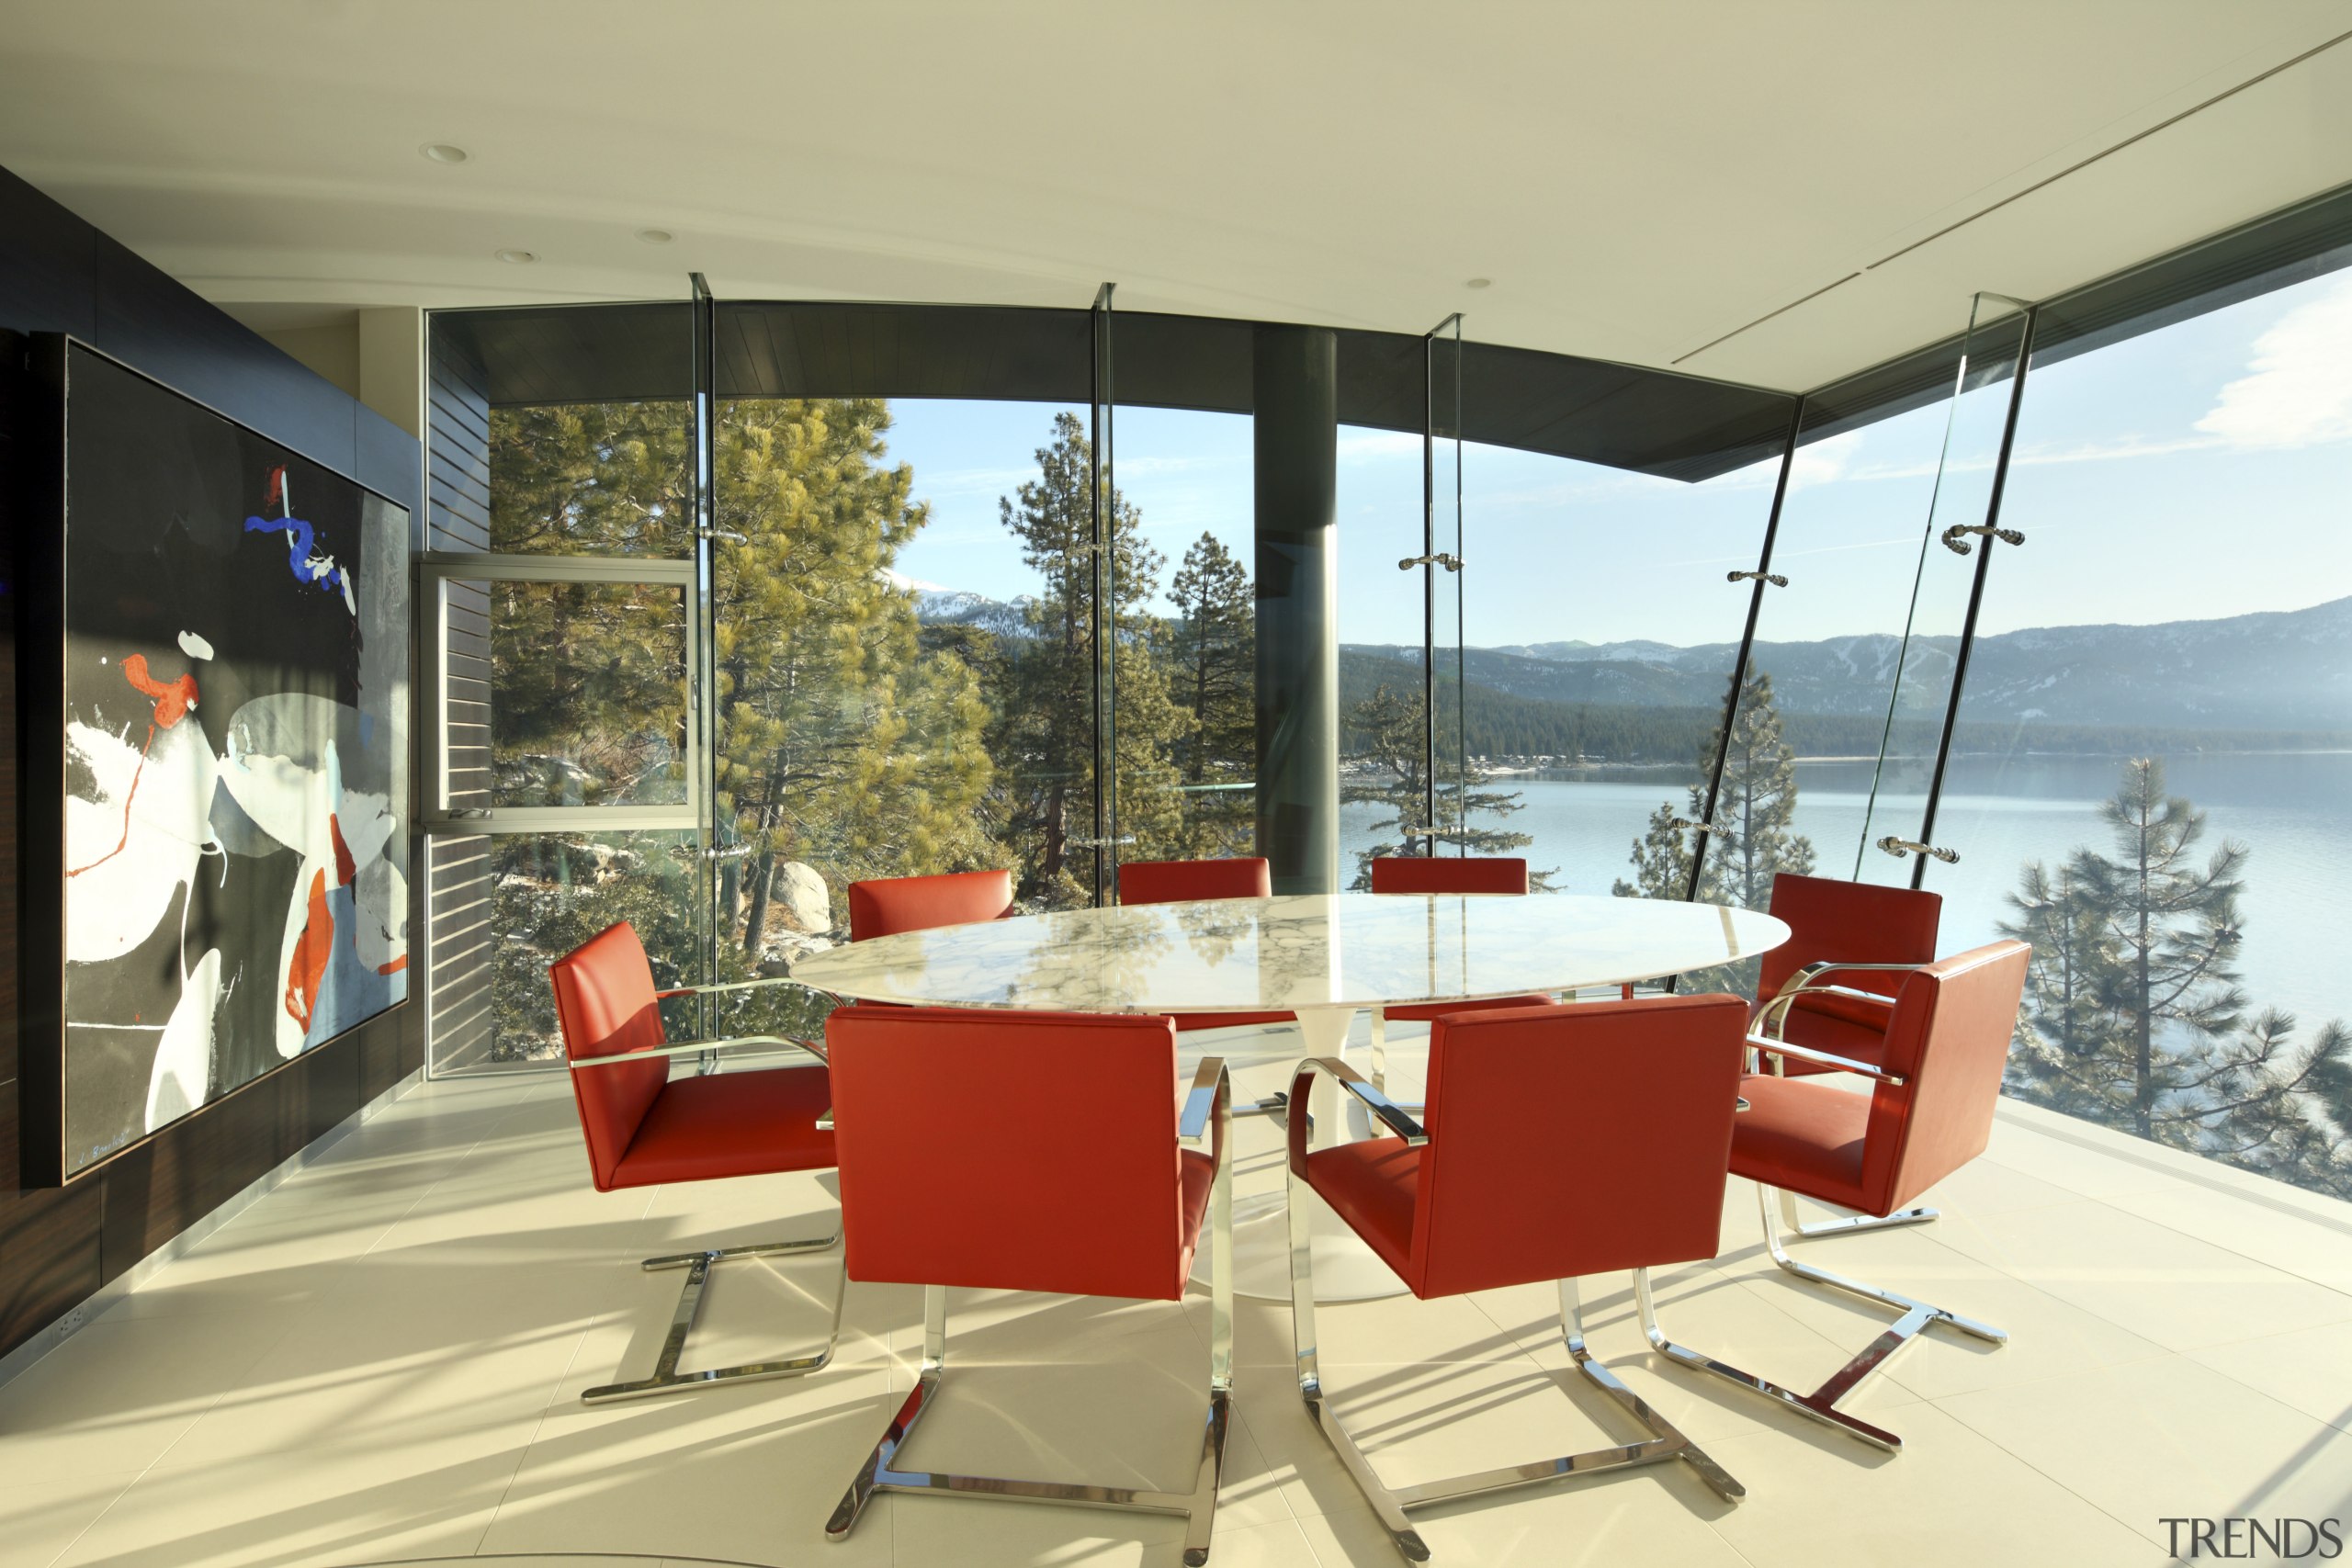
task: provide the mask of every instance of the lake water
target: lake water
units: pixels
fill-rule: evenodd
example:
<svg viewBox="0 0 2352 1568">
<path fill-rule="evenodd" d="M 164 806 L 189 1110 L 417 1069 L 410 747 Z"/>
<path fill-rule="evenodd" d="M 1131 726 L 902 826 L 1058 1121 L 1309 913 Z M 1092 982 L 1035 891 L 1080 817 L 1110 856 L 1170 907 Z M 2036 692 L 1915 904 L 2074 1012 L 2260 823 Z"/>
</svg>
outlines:
<svg viewBox="0 0 2352 1568">
<path fill-rule="evenodd" d="M 2208 816 L 2200 856 L 2231 837 L 2249 846 L 2241 906 L 2245 931 L 2239 964 L 2251 1001 L 2297 1012 L 2301 1037 L 2327 1018 L 2352 1018 L 2352 958 L 2343 940 L 2352 930 L 2352 752 L 2282 754 L 2228 752 L 2165 758 L 2168 792 L 2187 797 Z M 1961 758 L 1951 762 L 1935 841 L 1961 852 L 1959 864 L 1931 864 L 1927 885 L 1946 897 L 1939 946 L 1950 953 L 1994 938 L 2022 865 L 2036 859 L 2055 864 L 2082 844 L 2112 852 L 2098 807 L 2119 785 L 2121 761 L 2110 757 Z M 1657 804 L 1669 799 L 1687 816 L 1687 770 L 1498 778 L 1494 787 L 1518 789 L 1524 806 L 1506 825 L 1534 837 L 1526 853 L 1533 868 L 1558 867 L 1555 886 L 1570 892 L 1603 894 L 1628 871 L 1631 849 Z M 1795 829 L 1812 840 L 1818 874 L 1853 875 L 1863 838 L 1871 769 L 1866 761 L 1799 761 Z M 1917 833 L 1924 793 L 1881 796 L 1878 832 Z M 1342 808 L 1342 848 L 1350 853 L 1368 846 L 1379 808 L 1358 805 Z M 1861 874 L 1874 882 L 1905 880 L 1909 864 L 1868 848 L 1860 852 Z"/>
</svg>

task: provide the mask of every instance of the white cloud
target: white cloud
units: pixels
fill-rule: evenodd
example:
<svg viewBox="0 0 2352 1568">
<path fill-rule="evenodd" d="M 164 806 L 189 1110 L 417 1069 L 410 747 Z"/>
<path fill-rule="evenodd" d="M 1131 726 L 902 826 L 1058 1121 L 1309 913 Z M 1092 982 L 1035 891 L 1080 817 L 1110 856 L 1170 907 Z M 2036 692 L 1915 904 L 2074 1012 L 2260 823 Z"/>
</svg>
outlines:
<svg viewBox="0 0 2352 1568">
<path fill-rule="evenodd" d="M 1864 434 L 1857 429 L 1799 447 L 1791 468 L 1790 488 L 1793 491 L 1814 484 L 1830 482 L 1844 477 L 1854 456 L 1861 445 Z"/>
<path fill-rule="evenodd" d="M 2289 312 L 2256 340 L 2248 375 L 2223 387 L 2214 406 L 2194 427 L 2241 448 L 2291 448 L 2352 439 L 2352 279 L 2346 279 L 2325 295 Z"/>
<path fill-rule="evenodd" d="M 1851 460 L 1863 441 L 1863 433 L 1857 429 L 1799 447 L 1790 475 L 1791 491 L 1848 477 Z M 1769 489 L 1778 482 L 1780 460 L 1776 456 L 1703 482 L 1709 487 L 1723 490 Z"/>
<path fill-rule="evenodd" d="M 1425 440 L 1421 435 L 1404 432 L 1381 432 L 1340 436 L 1337 443 L 1337 457 L 1342 461 L 1354 461 L 1407 455 L 1419 457 Z"/>
</svg>

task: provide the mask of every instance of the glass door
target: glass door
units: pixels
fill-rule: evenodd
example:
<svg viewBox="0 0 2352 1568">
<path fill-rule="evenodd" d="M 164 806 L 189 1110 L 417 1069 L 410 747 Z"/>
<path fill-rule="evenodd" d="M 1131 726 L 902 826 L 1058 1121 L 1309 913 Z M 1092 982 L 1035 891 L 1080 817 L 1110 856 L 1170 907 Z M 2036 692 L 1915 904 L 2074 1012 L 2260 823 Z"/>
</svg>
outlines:
<svg viewBox="0 0 2352 1568">
<path fill-rule="evenodd" d="M 1966 637 L 1980 592 L 1987 553 L 1997 541 L 1998 481 L 2014 426 L 2024 355 L 2030 352 L 2032 311 L 2024 302 L 1996 294 L 1975 296 L 1945 413 L 1944 434 L 1925 526 L 1919 536 L 1908 616 L 1883 727 L 1862 835 L 1855 852 L 1855 880 L 1917 886 L 1921 857 L 1945 858 L 1953 852 L 1932 841 L 1934 796 L 1947 751 L 1951 715 L 1964 671 Z"/>
<path fill-rule="evenodd" d="M 426 839 L 426 1024 L 433 1074 L 553 1067 L 562 1055 L 545 966 L 618 919 L 635 926 L 662 987 L 696 983 L 707 974 L 706 900 L 702 889 L 707 795 L 700 680 L 708 627 L 695 560 L 700 494 L 688 304 L 669 302 L 562 310 L 435 312 L 431 323 L 428 531 L 416 602 L 426 753 L 417 797 Z M 547 367 L 601 367 L 572 385 Z M 676 1008 L 673 1027 L 695 1022 Z"/>
</svg>

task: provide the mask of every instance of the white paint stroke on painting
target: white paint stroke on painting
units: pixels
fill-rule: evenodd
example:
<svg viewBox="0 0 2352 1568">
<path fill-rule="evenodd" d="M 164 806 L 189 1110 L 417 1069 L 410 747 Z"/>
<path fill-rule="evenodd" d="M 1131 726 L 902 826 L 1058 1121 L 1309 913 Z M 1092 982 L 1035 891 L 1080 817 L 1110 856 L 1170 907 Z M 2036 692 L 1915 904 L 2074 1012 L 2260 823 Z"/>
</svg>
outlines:
<svg viewBox="0 0 2352 1568">
<path fill-rule="evenodd" d="M 214 839 L 208 818 L 216 761 L 196 725 L 181 724 L 158 731 L 145 757 L 125 739 L 75 721 L 67 725 L 67 755 L 85 766 L 96 784 L 91 798 L 70 795 L 65 803 L 65 864 L 78 869 L 66 905 L 66 957 L 69 962 L 96 963 L 122 956 L 138 947 L 167 916 L 176 887 L 192 880 L 201 855 Z"/>
<path fill-rule="evenodd" d="M 182 650 L 194 660 L 210 660 L 215 657 L 215 651 L 209 641 L 200 635 L 187 630 L 183 630 L 177 634 L 177 642 Z"/>
<path fill-rule="evenodd" d="M 183 976 L 180 994 L 162 1035 L 151 1072 L 145 1109 L 145 1128 L 153 1130 L 205 1104 L 209 1097 L 216 1012 L 220 997 L 222 953 L 212 948 Z"/>
</svg>

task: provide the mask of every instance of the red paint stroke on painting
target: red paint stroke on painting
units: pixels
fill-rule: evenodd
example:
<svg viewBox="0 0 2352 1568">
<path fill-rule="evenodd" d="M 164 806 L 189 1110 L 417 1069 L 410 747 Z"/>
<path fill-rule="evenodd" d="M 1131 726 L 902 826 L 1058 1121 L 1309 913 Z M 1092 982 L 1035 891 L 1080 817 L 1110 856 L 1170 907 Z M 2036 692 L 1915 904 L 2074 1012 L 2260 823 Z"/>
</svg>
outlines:
<svg viewBox="0 0 2352 1568">
<path fill-rule="evenodd" d="M 377 966 L 377 973 L 381 976 L 388 976 L 404 971 L 409 964 L 406 953 Z"/>
<path fill-rule="evenodd" d="M 67 870 L 68 877 L 78 875 L 116 857 L 127 847 L 130 814 L 146 760 L 158 730 L 175 727 L 197 705 L 198 694 L 194 674 L 183 674 L 168 683 L 153 680 L 144 654 L 132 654 L 123 659 L 119 666 L 131 686 L 154 701 L 153 718 L 130 786 L 125 796 L 122 831 L 116 847 L 87 865 Z"/>
<path fill-rule="evenodd" d="M 307 919 L 289 963 L 285 998 L 286 1011 L 308 1031 L 334 940 L 334 919 L 326 899 L 325 874 L 322 869 L 314 873 L 310 890 Z"/>
<path fill-rule="evenodd" d="M 263 503 L 264 507 L 279 502 L 284 493 L 285 468 L 281 465 L 272 468 L 269 473 L 267 488 Z"/>
<path fill-rule="evenodd" d="M 349 850 L 340 830 L 338 816 L 330 813 L 330 831 L 337 871 L 337 886 L 350 886 L 356 878 L 356 860 Z"/>
</svg>

